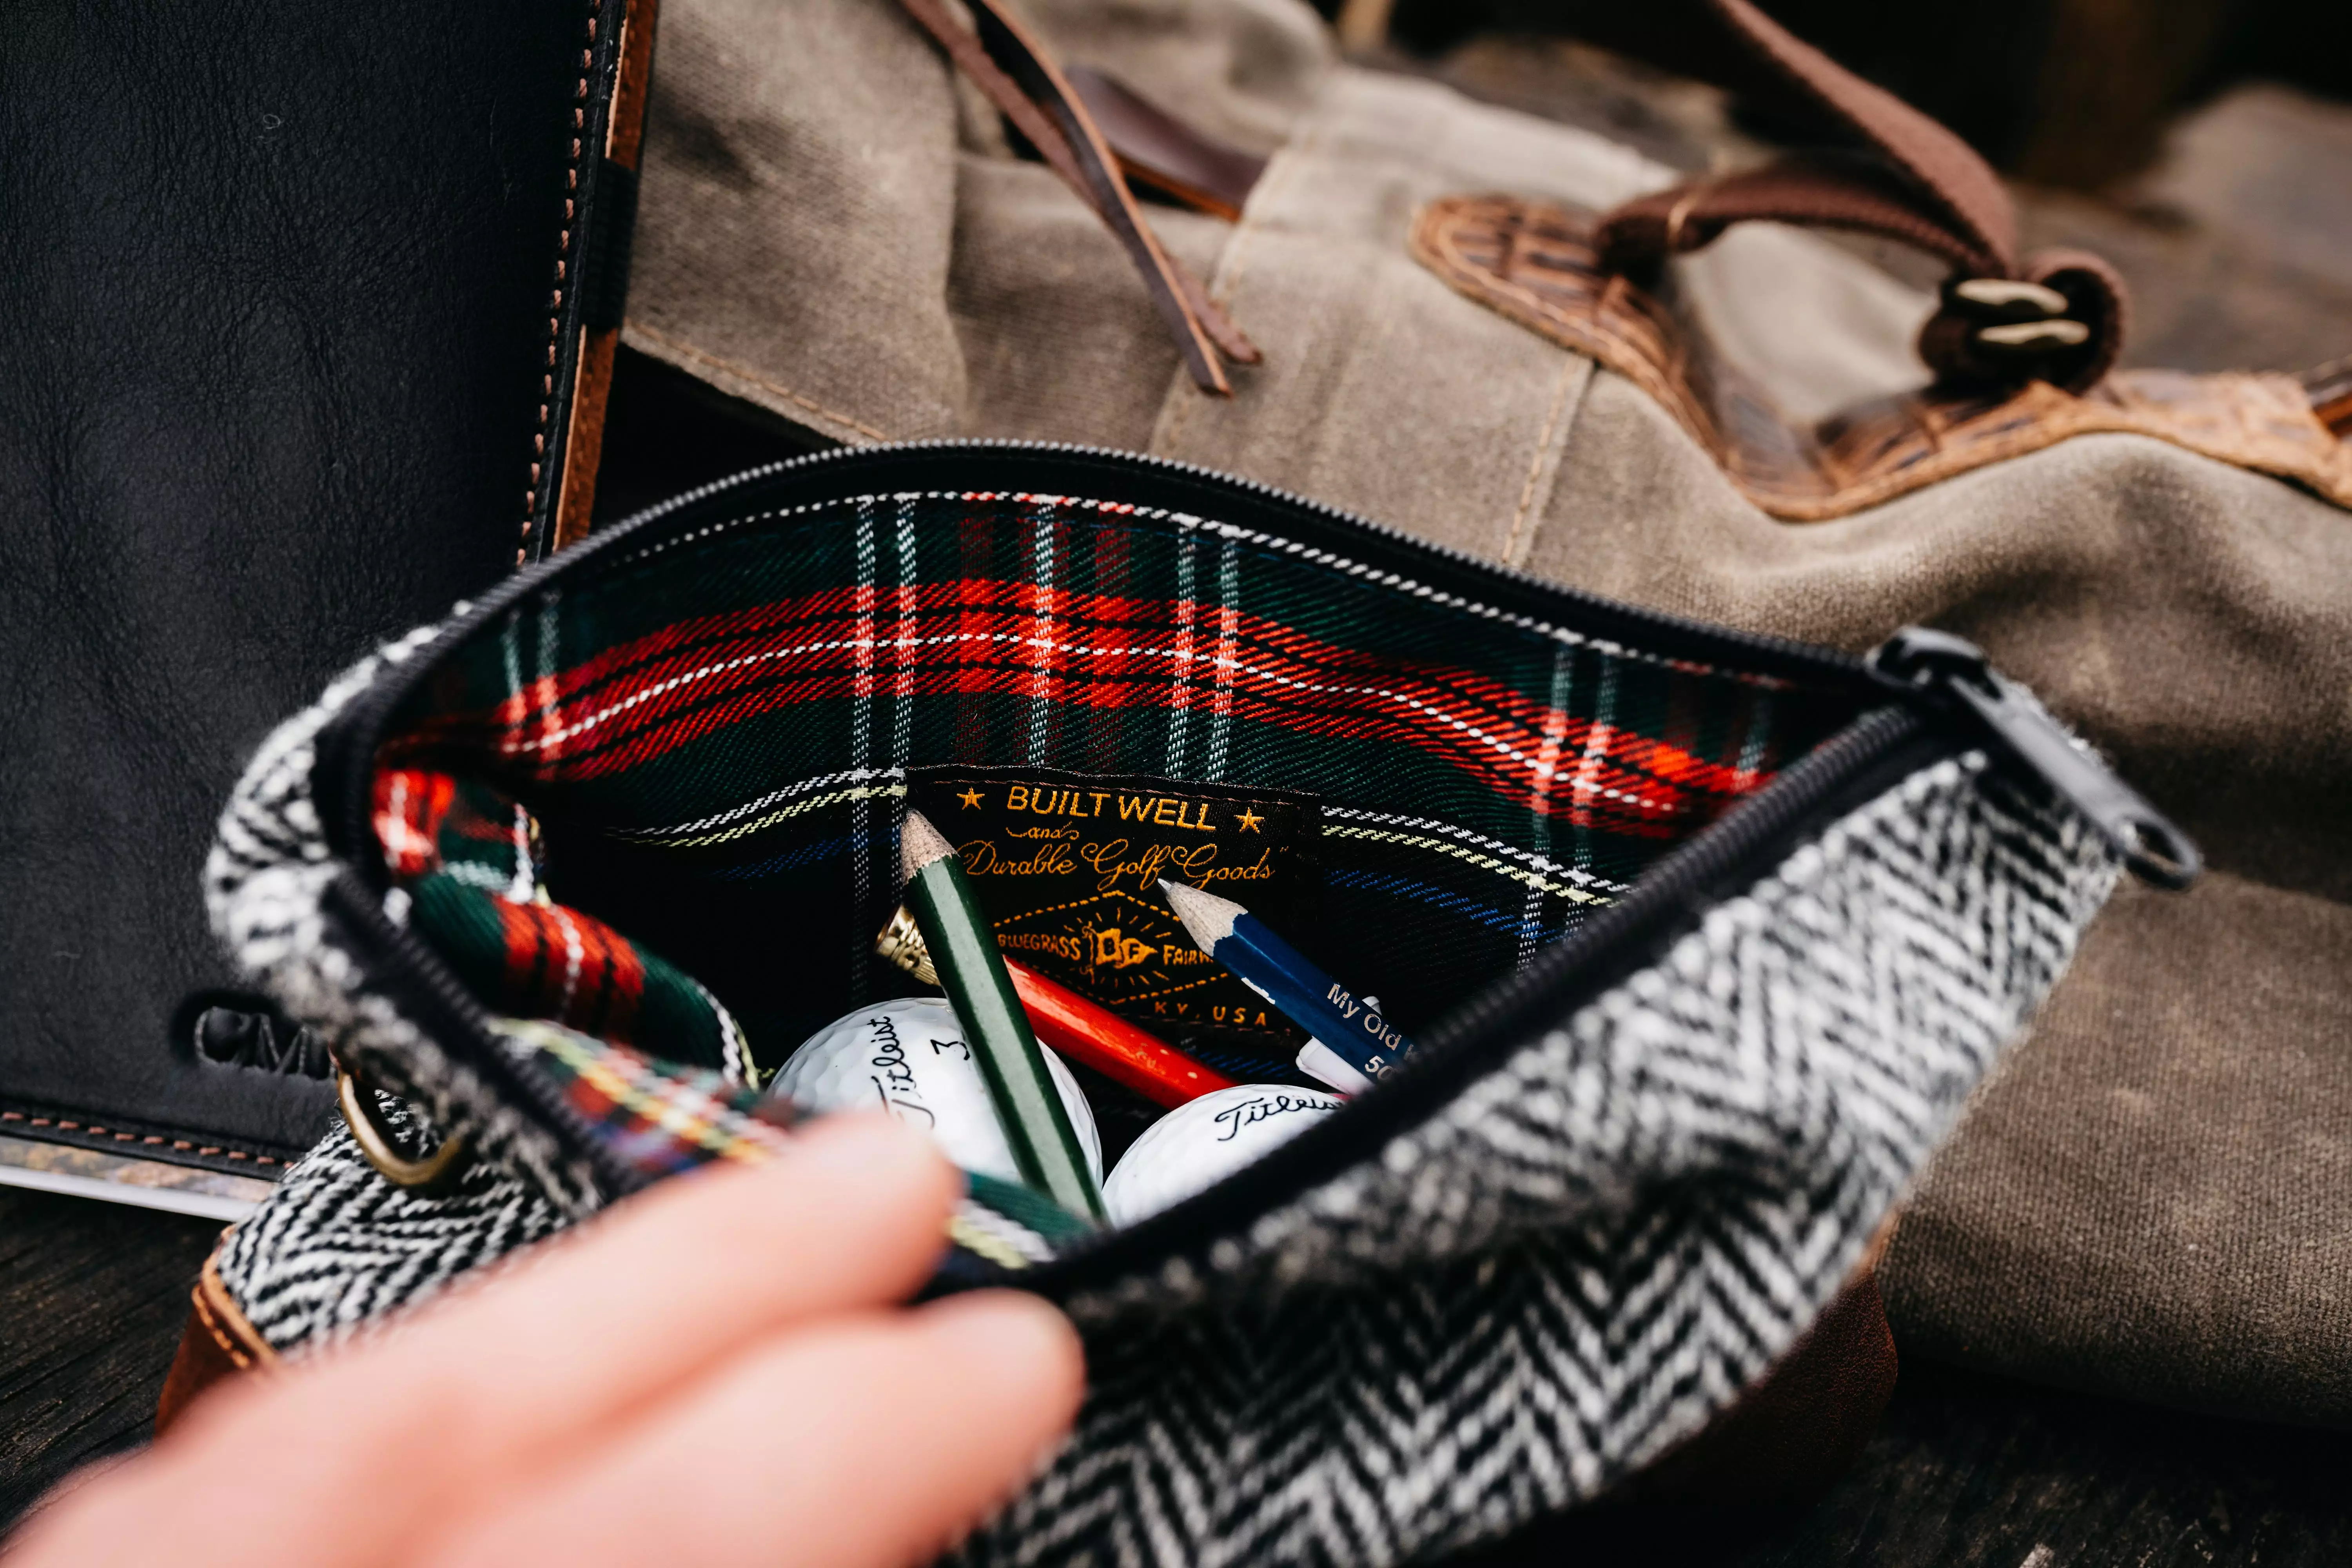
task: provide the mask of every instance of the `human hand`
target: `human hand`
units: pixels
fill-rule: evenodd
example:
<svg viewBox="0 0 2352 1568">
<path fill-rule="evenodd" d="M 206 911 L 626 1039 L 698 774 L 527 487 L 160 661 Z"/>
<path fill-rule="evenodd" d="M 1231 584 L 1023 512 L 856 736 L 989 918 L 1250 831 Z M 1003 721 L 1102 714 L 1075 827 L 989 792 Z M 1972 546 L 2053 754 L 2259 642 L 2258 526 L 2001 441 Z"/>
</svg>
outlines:
<svg viewBox="0 0 2352 1568">
<path fill-rule="evenodd" d="M 419 1311 L 393 1332 L 209 1393 L 147 1453 L 72 1489 L 43 1509 L 7 1552 L 9 1568 L 298 1563 L 321 1568 L 694 1563 L 897 1568 L 943 1548 L 1023 1481 L 1074 1416 L 1084 1385 L 1079 1343 L 1066 1320 L 1037 1299 L 1002 1290 L 898 1308 L 934 1268 L 961 1180 L 919 1135 L 881 1116 L 847 1116 L 809 1126 L 772 1164 L 705 1172 L 666 1183 Z"/>
</svg>

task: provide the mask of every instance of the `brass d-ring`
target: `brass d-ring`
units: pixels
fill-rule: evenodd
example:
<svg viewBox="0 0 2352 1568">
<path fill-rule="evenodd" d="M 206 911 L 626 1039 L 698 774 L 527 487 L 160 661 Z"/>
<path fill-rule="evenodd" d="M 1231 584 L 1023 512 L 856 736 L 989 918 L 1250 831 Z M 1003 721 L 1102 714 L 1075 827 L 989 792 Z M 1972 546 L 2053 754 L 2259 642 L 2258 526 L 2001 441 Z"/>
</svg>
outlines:
<svg viewBox="0 0 2352 1568">
<path fill-rule="evenodd" d="M 455 1136 L 445 1139 L 431 1153 L 418 1160 L 403 1156 L 380 1121 L 371 1094 L 350 1071 L 338 1069 L 338 1097 L 340 1109 L 361 1151 L 376 1171 L 394 1184 L 408 1189 L 428 1189 L 444 1184 L 462 1171 L 467 1154 L 463 1140 Z"/>
</svg>

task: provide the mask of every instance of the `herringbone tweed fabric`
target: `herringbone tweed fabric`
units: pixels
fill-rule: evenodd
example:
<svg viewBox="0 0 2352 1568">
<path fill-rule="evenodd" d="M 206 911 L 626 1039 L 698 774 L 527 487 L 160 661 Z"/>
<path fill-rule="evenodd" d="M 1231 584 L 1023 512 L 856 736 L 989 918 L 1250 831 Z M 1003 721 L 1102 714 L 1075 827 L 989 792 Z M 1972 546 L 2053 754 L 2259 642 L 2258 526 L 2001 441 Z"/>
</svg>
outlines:
<svg viewBox="0 0 2352 1568">
<path fill-rule="evenodd" d="M 564 1217 L 551 1204 L 490 1163 L 475 1161 L 449 1194 L 423 1197 L 387 1183 L 365 1159 L 340 1121 L 327 1137 L 289 1171 L 267 1204 L 230 1232 L 215 1258 L 218 1277 L 263 1340 L 283 1354 L 335 1342 L 373 1324 L 396 1309 L 423 1300 L 482 1265 L 563 1228 Z M 395 1103 L 386 1101 L 382 1114 L 395 1125 L 406 1120 Z"/>
<path fill-rule="evenodd" d="M 1486 603 L 1475 575 L 1360 535 L 1367 560 L 1180 513 L 1023 489 L 861 495 L 841 503 L 650 517 L 634 544 L 584 550 L 499 614 L 463 623 L 366 743 L 376 770 L 488 780 L 539 825 L 569 887 L 607 889 L 582 906 L 724 998 L 752 1044 L 790 1041 L 851 1004 L 897 890 L 883 868 L 909 769 L 954 760 L 1309 787 L 1336 811 L 1320 846 L 1339 935 L 1408 1022 L 1438 1019 L 1608 903 L 1594 889 L 1645 886 L 1679 845 L 1718 883 L 1682 925 L 1511 1036 L 1429 1037 L 1427 1062 L 1198 1205 L 1077 1258 L 1003 1210 L 979 1252 L 1064 1303 L 1087 1340 L 1093 1390 L 1071 1444 L 1034 1484 L 960 1548 L 969 1564 L 1397 1563 L 1470 1543 L 1588 1498 L 1701 1427 L 1793 1343 L 1841 1287 L 1972 1089 L 2054 981 L 2118 874 L 2114 853 L 2071 811 L 2029 804 L 1977 754 L 1918 743 L 1916 768 L 1727 889 L 1696 837 L 1878 700 L 1858 681 L 1751 676 L 1701 633 L 1619 643 Z M 324 1144 L 228 1246 L 221 1275 L 271 1344 L 290 1352 L 339 1338 L 627 1189 L 608 1168 L 647 1122 L 630 1093 L 525 1110 L 556 1079 L 529 1058 L 534 1029 L 609 1068 L 624 1043 L 560 1029 L 574 1012 L 524 986 L 476 1000 L 541 1008 L 540 1023 L 440 1040 L 392 1000 L 436 1005 L 378 952 L 395 952 L 327 848 L 311 778 L 328 718 L 423 646 L 413 637 L 366 662 L 267 742 L 227 808 L 207 877 L 215 925 L 242 964 L 337 1052 L 483 1162 L 459 1194 L 433 1201 L 390 1194 L 341 1137 Z M 387 925 L 429 952 L 430 911 L 394 876 L 381 896 Z M 424 836 L 415 815 L 376 801 L 376 848 Z M 691 1082 L 648 1074 L 719 1106 L 726 1071 L 716 1051 Z M 1579 896 L 1537 900 L 1528 870 Z"/>
<path fill-rule="evenodd" d="M 422 1303 L 475 1269 L 566 1227 L 564 1215 L 525 1184 L 485 1161 L 469 1163 L 452 1192 L 429 1198 L 395 1187 L 379 1175 L 341 1123 L 289 1172 L 266 1205 L 230 1233 L 214 1259 L 217 1274 L 253 1327 L 280 1354 L 298 1354 L 381 1326 L 398 1310 Z M 1063 1231 L 1043 1232 L 1024 1219 L 1022 1211 L 1052 1206 L 1005 1194 L 1003 1185 L 974 1177 L 975 1191 L 960 1205 L 948 1232 L 955 1246 L 941 1278 L 972 1276 L 961 1260 L 982 1259 L 1007 1269 L 1048 1262 Z M 396 1100 L 384 1098 L 378 1111 L 398 1134 L 415 1122 Z"/>
<path fill-rule="evenodd" d="M 1356 1167 L 1205 1247 L 1068 1303 L 1087 1340 L 1092 1392 L 1075 1438 L 1044 1476 L 961 1548 L 968 1563 L 1401 1563 L 1471 1543 L 1587 1498 L 1697 1429 L 1791 1344 L 1834 1292 L 1980 1077 L 2062 969 L 2117 875 L 2113 857 L 2076 819 L 2023 805 L 1973 755 L 1928 767 L 1834 825 L 1746 895 L 1719 904 L 1658 961 L 1544 1033 Z M 250 1317 L 281 1350 L 333 1338 L 552 1226 L 556 1213 L 508 1177 L 478 1176 L 449 1200 L 391 1195 L 339 1133 L 229 1243 L 221 1274 Z"/>
<path fill-rule="evenodd" d="M 523 1175 L 562 1212 L 578 1218 L 599 1203 L 594 1175 L 582 1162 L 567 1157 L 546 1129 L 503 1101 L 492 1088 L 383 996 L 367 987 L 361 965 L 328 937 L 323 896 L 337 873 L 310 790 L 320 733 L 390 663 L 412 658 L 439 628 L 418 628 L 354 664 L 313 706 L 290 719 L 264 741 L 224 809 L 205 868 L 205 896 L 215 931 L 238 963 L 296 1017 L 331 1043 L 339 1060 L 420 1109 L 442 1134 L 465 1138 L 477 1152 Z"/>
<path fill-rule="evenodd" d="M 969 1563 L 1393 1563 L 1471 1543 L 1582 1500 L 1696 1430 L 1793 1342 L 1834 1292 L 1994 1057 L 2071 957 L 2076 934 L 2114 887 L 2116 862 L 2092 834 L 2020 805 L 1972 757 L 1927 769 L 1840 823 L 1748 895 L 1717 906 L 1658 963 L 1566 1019 L 1373 1158 L 1193 1258 L 1071 1304 L 1088 1338 L 1093 1391 L 1076 1436 L 1052 1468 L 962 1549 Z"/>
</svg>

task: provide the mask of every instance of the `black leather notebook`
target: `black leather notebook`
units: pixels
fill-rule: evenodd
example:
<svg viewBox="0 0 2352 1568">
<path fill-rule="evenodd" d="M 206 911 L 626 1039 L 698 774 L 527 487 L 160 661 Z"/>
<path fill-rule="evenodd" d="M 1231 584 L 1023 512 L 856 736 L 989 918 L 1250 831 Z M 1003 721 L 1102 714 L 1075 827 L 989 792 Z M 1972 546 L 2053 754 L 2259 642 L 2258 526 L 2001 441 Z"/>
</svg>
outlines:
<svg viewBox="0 0 2352 1568">
<path fill-rule="evenodd" d="M 18 8 L 0 37 L 0 1178 L 221 1213 L 322 1134 L 334 1110 L 323 1051 L 237 985 L 206 926 L 198 879 L 215 815 L 255 743 L 374 642 L 434 616 L 585 527 L 624 290 L 653 0 L 436 1 L 394 9 L 263 0 L 232 7 L 167 0 L 89 0 Z"/>
</svg>

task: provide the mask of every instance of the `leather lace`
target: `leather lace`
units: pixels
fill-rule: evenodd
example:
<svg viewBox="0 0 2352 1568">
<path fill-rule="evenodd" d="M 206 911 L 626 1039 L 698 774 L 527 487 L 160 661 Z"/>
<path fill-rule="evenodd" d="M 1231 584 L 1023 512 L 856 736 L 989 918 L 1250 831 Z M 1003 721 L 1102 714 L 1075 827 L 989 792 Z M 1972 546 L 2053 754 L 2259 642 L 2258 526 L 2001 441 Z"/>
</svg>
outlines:
<svg viewBox="0 0 2352 1568">
<path fill-rule="evenodd" d="M 965 0 L 975 25 L 966 28 L 940 0 L 900 0 L 907 13 L 940 44 L 957 66 L 1074 192 L 1094 210 L 1127 250 L 1179 349 L 1190 376 L 1206 393 L 1231 395 L 1223 362 L 1256 364 L 1261 354 L 1189 269 L 1164 250 L 1145 221 L 1126 176 L 1086 103 L 1040 43 L 1019 22 L 990 0 Z"/>
</svg>

